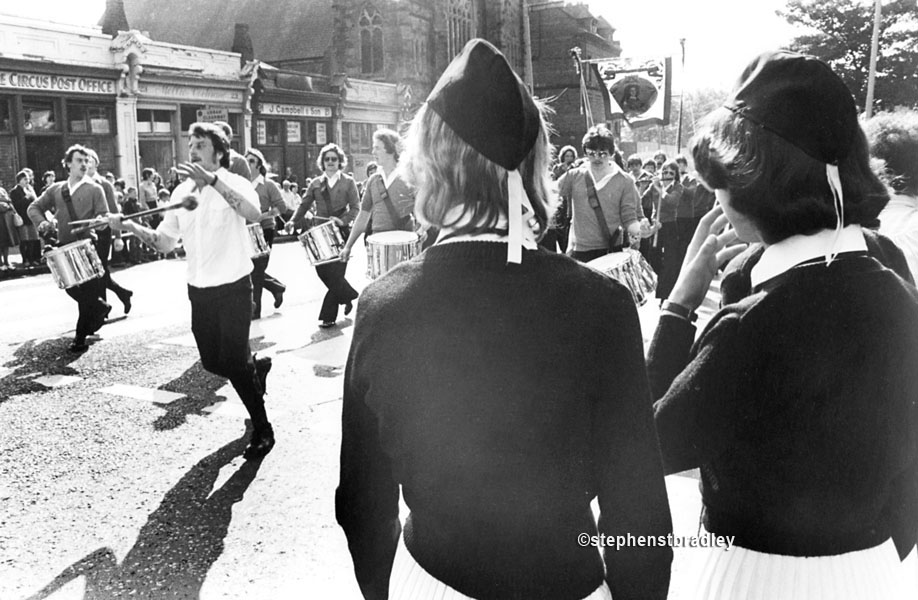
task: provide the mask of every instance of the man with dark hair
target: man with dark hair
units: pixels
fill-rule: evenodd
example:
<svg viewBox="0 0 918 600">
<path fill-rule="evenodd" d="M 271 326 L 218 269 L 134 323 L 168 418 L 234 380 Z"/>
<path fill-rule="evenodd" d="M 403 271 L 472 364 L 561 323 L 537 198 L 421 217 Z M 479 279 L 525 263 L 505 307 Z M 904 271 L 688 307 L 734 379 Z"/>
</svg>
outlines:
<svg viewBox="0 0 918 600">
<path fill-rule="evenodd" d="M 118 249 L 123 247 L 120 232 L 113 234 L 111 228 L 104 228 L 96 231 L 97 238 L 94 243 L 105 271 L 103 278 L 105 289 L 111 289 L 123 304 L 125 314 L 129 313 L 132 307 L 131 300 L 133 292 L 119 285 L 112 279 L 109 264 L 110 256 L 113 244 Z M 105 178 L 99 175 L 97 171 L 99 160 L 98 154 L 92 148 L 86 148 L 89 158 L 87 172 L 88 177 L 100 186 L 104 192 L 109 213 L 120 213 L 120 208 L 117 202 L 114 186 Z"/>
<path fill-rule="evenodd" d="M 215 121 L 213 124 L 221 129 L 225 135 L 227 140 L 227 148 L 229 164 L 228 169 L 230 172 L 241 176 L 251 181 L 252 179 L 252 172 L 245 157 L 234 150 L 230 145 L 232 141 L 234 133 L 232 128 L 227 122 L 221 121 Z"/>
<path fill-rule="evenodd" d="M 259 458 L 268 453 L 274 445 L 274 432 L 265 412 L 264 401 L 266 378 L 271 366 L 271 358 L 254 358 L 249 345 L 249 332 L 252 304 L 251 262 L 246 222 L 259 219 L 258 195 L 249 181 L 229 171 L 228 141 L 221 129 L 209 123 L 194 123 L 189 130 L 189 161 L 176 169 L 187 178 L 172 194 L 173 203 L 192 195 L 199 202 L 195 210 L 169 210 L 155 231 L 130 221 L 123 222 L 120 215 L 112 215 L 109 222 L 114 229 L 131 231 L 140 239 L 163 253 L 171 252 L 181 237 L 187 256 L 188 295 L 191 303 L 191 325 L 204 369 L 229 379 L 249 413 L 253 427 L 251 441 L 244 455 L 247 459 Z"/>
<path fill-rule="evenodd" d="M 53 231 L 52 224 L 45 219 L 45 211 L 55 211 L 58 227 L 58 241 L 63 245 L 82 239 L 90 239 L 93 234 L 89 230 L 75 235 L 70 225 L 71 221 L 90 219 L 107 214 L 108 210 L 103 189 L 88 176 L 89 150 L 82 145 L 72 145 L 67 151 L 63 163 L 70 173 L 67 180 L 55 183 L 46 189 L 41 196 L 30 204 L 27 210 L 28 215 L 42 237 L 49 237 Z M 69 349 L 73 352 L 83 352 L 87 350 L 86 337 L 101 328 L 112 307 L 104 301 L 105 289 L 103 279 L 95 278 L 65 291 L 78 303 L 79 312 L 74 339 Z"/>
<path fill-rule="evenodd" d="M 571 226 L 569 238 L 568 254 L 579 261 L 588 262 L 615 250 L 619 250 L 628 238 L 623 238 L 622 233 L 627 236 L 646 237 L 650 235 L 649 223 L 643 216 L 634 180 L 612 160 L 615 149 L 613 133 L 601 124 L 590 129 L 583 138 L 583 149 L 588 162 L 570 170 L 558 180 L 559 193 L 563 200 L 571 205 Z"/>
</svg>

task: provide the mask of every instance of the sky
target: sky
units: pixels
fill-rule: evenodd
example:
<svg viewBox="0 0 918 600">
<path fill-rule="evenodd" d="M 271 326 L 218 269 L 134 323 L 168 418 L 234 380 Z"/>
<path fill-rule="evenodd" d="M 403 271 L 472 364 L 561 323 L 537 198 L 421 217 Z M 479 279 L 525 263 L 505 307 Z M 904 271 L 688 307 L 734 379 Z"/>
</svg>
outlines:
<svg viewBox="0 0 918 600">
<path fill-rule="evenodd" d="M 621 42 L 623 56 L 671 56 L 675 67 L 681 62 L 680 38 L 685 38 L 685 85 L 687 90 L 712 87 L 728 89 L 746 64 L 759 52 L 780 47 L 800 33 L 774 13 L 785 5 L 785 0 L 655 0 L 651 2 L 636 0 L 586 0 L 594 15 L 601 15 L 616 29 L 615 38 Z M 28 0 L 0 9 L 4 12 L 74 24 L 95 25 L 104 11 L 105 0 Z M 679 90 L 681 69 L 674 69 L 674 88 Z"/>
</svg>

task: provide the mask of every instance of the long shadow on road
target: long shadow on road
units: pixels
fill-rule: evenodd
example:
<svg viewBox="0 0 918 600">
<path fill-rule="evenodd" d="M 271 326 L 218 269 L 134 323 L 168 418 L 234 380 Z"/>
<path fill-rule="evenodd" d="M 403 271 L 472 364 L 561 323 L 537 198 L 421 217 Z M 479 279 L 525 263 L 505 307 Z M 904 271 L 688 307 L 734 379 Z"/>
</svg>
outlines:
<svg viewBox="0 0 918 600">
<path fill-rule="evenodd" d="M 77 354 L 67 351 L 71 340 L 64 338 L 46 340 L 38 343 L 34 339 L 23 343 L 14 352 L 13 359 L 1 365 L 12 370 L 0 379 L 0 404 L 11 396 L 44 391 L 48 389 L 45 385 L 34 381 L 35 377 L 43 375 L 57 375 L 72 376 L 80 373 L 69 365 L 80 358 L 81 354 Z"/>
<path fill-rule="evenodd" d="M 232 514 L 232 506 L 241 500 L 259 470 L 261 461 L 247 461 L 217 490 L 211 492 L 221 469 L 242 453 L 245 446 L 244 437 L 226 445 L 198 462 L 164 497 L 160 505 L 149 517 L 133 546 L 119 566 L 113 550 L 107 547 L 98 549 L 66 568 L 52 581 L 27 600 L 38 600 L 46 598 L 74 579 L 85 577 L 85 591 L 83 600 L 113 600 L 125 598 L 149 600 L 175 599 L 197 600 L 209 570 L 222 553 Z"/>
</svg>

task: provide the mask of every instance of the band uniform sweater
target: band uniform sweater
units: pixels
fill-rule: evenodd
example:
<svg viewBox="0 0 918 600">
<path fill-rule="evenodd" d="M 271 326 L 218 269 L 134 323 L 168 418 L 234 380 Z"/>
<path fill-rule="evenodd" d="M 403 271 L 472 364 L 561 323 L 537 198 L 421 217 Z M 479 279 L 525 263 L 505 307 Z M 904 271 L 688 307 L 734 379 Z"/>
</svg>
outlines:
<svg viewBox="0 0 918 600">
<path fill-rule="evenodd" d="M 558 180 L 559 195 L 570 203 L 572 220 L 570 229 L 569 246 L 573 251 L 585 251 L 605 249 L 609 247 L 609 240 L 601 228 L 596 212 L 590 203 L 586 179 L 590 174 L 588 163 L 570 170 Z M 615 165 L 616 172 L 603 187 L 595 187 L 598 201 L 602 209 L 609 234 L 613 236 L 619 227 L 626 229 L 641 217 L 640 201 L 634 179 Z"/>
<path fill-rule="evenodd" d="M 383 188 L 387 192 L 397 217 L 400 221 L 412 213 L 414 205 L 414 194 L 411 188 L 399 175 L 395 176 L 390 186 L 386 189 L 385 178 L 381 173 L 375 173 L 366 182 L 360 205 L 361 210 L 372 213 L 373 232 L 383 232 L 401 229 L 400 224 L 393 222 L 391 214 L 383 198 Z M 410 219 L 409 224 L 403 228 L 411 230 Z"/>
<path fill-rule="evenodd" d="M 68 189 L 68 179 L 54 184 L 45 190 L 39 198 L 32 202 L 27 211 L 30 218 L 36 227 L 45 220 L 44 212 L 49 211 L 54 212 L 58 227 L 58 240 L 62 246 L 82 238 L 88 238 L 92 235 L 88 231 L 78 235 L 72 234 L 70 224 L 71 216 L 63 195 L 63 190 Z M 71 200 L 76 220 L 90 219 L 108 213 L 105 195 L 102 187 L 85 176 L 71 196 Z"/>
<path fill-rule="evenodd" d="M 648 366 L 654 393 L 663 397 L 655 403 L 655 420 L 667 473 L 701 467 L 704 526 L 711 533 L 736 536 L 736 545 L 761 552 L 794 556 L 834 555 L 875 547 L 892 537 L 902 558 L 915 546 L 918 525 L 918 291 L 864 252 L 840 254 L 829 267 L 823 261 L 799 264 L 763 285 L 763 289 L 721 309 L 693 345 L 695 328 L 683 319 L 662 316 L 649 353 Z"/>
<path fill-rule="evenodd" d="M 667 546 L 599 550 L 578 543 L 579 534 L 666 536 L 672 529 L 656 436 L 653 429 L 639 322 L 630 292 L 620 284 L 568 258 L 542 250 L 524 250 L 522 265 L 507 265 L 505 243 L 476 241 L 437 244 L 370 284 L 362 293 L 345 374 L 340 482 L 336 496 L 336 517 L 346 533 L 358 580 L 366 598 L 384 598 L 400 529 L 398 517 L 399 484 L 410 511 L 403 534 L 408 551 L 427 572 L 460 592 L 477 599 L 580 600 L 607 580 L 615 600 L 666 598 L 672 554 Z M 601 512 L 598 528 L 589 504 L 598 495 Z"/>
<path fill-rule="evenodd" d="M 345 173 L 341 173 L 337 182 L 334 186 L 328 187 L 328 179 L 325 173 L 314 179 L 309 185 L 303 201 L 292 218 L 295 224 L 300 225 L 309 209 L 315 204 L 316 210 L 316 215 L 320 217 L 328 217 L 335 216 L 340 218 L 347 227 L 355 219 L 358 212 L 358 191 L 354 179 Z M 329 201 L 327 202 L 323 193 L 323 188 L 328 188 Z"/>
<path fill-rule="evenodd" d="M 283 198 L 280 187 L 272 180 L 263 176 L 259 176 L 256 180 L 252 182 L 255 189 L 258 195 L 260 208 L 261 213 L 266 213 L 273 208 L 277 210 L 278 214 L 282 214 L 286 211 L 287 207 L 286 203 Z M 263 229 L 275 229 L 275 215 L 266 217 L 262 218 L 259 222 Z"/>
</svg>

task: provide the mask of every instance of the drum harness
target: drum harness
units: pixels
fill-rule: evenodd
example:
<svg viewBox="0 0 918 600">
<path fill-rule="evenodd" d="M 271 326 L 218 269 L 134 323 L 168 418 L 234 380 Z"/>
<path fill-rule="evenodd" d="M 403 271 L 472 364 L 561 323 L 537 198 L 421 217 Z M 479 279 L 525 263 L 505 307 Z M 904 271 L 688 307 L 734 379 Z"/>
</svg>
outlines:
<svg viewBox="0 0 918 600">
<path fill-rule="evenodd" d="M 392 220 L 394 226 L 399 230 L 412 231 L 412 216 L 409 214 L 403 217 L 398 217 L 396 209 L 386 188 L 382 175 L 378 174 L 373 175 L 377 180 L 379 184 L 380 194 Z"/>
<path fill-rule="evenodd" d="M 621 228 L 617 229 L 614 236 L 610 231 L 601 206 L 598 197 L 592 175 L 588 169 L 585 173 L 585 182 L 587 189 L 589 204 L 594 211 L 599 222 L 600 228 L 605 237 L 608 242 L 608 249 L 611 253 L 621 246 Z"/>
<path fill-rule="evenodd" d="M 62 197 L 64 201 L 70 220 L 71 221 L 76 221 L 78 220 L 72 200 L 68 183 L 65 182 L 61 190 Z M 81 239 L 89 239 L 95 242 L 97 237 L 94 231 L 90 228 L 89 235 Z"/>
</svg>

